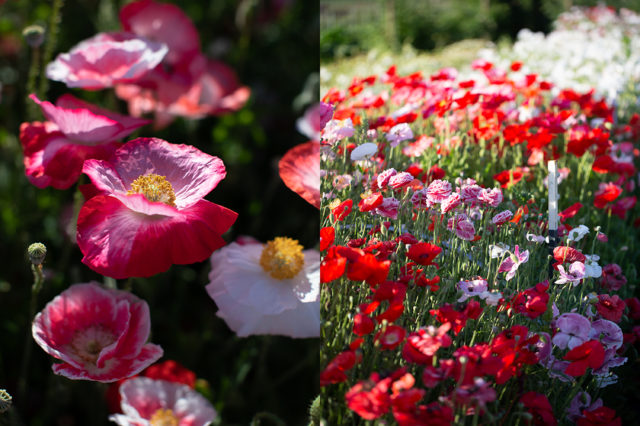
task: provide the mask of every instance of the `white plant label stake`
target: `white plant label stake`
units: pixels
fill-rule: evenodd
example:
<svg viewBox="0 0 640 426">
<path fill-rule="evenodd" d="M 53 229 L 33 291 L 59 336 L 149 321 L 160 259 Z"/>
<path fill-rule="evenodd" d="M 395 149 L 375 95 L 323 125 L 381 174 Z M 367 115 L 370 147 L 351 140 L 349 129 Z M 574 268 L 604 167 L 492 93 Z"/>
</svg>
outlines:
<svg viewBox="0 0 640 426">
<path fill-rule="evenodd" d="M 548 178 L 548 204 L 549 208 L 548 223 L 548 243 L 550 259 L 549 260 L 549 279 L 551 279 L 553 275 L 553 251 L 557 244 L 558 238 L 557 234 L 558 228 L 558 203 L 557 180 L 557 169 L 555 160 L 553 160 L 548 162 L 548 169 L 549 173 Z"/>
<path fill-rule="evenodd" d="M 555 160 L 553 160 L 548 162 L 548 169 L 549 173 L 548 180 L 548 201 L 549 215 L 548 219 L 549 227 L 549 231 L 558 231 L 558 203 L 557 180 L 557 169 Z"/>
</svg>

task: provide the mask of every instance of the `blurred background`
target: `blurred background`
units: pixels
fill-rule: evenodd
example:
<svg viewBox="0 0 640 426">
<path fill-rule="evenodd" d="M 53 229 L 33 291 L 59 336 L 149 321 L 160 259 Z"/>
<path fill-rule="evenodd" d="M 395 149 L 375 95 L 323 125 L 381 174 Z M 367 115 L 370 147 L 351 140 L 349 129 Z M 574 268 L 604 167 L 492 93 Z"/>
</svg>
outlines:
<svg viewBox="0 0 640 426">
<path fill-rule="evenodd" d="M 397 64 L 399 72 L 419 69 L 426 73 L 432 72 L 446 66 L 451 66 L 461 69 L 468 68 L 471 61 L 483 50 L 503 50 L 512 48 L 522 29 L 549 34 L 554 28 L 554 22 L 562 13 L 570 10 L 574 6 L 588 6 L 605 5 L 617 10 L 624 8 L 640 12 L 640 0 L 613 0 L 605 2 L 594 0 L 402 0 L 322 0 L 320 13 L 321 92 L 325 93 L 332 86 L 344 87 L 349 84 L 352 77 L 370 75 L 392 64 Z"/>
<path fill-rule="evenodd" d="M 176 143 L 190 144 L 224 160 L 228 176 L 205 198 L 240 213 L 237 222 L 224 237 L 229 242 L 244 234 L 264 242 L 280 235 L 298 239 L 305 248 L 318 248 L 318 210 L 284 186 L 278 174 L 278 162 L 288 149 L 308 140 L 296 130 L 296 122 L 309 104 L 318 100 L 319 3 L 314 1 L 272 0 L 220 0 L 213 2 L 183 0 L 175 1 L 193 21 L 200 34 L 202 50 L 210 57 L 219 59 L 235 70 L 241 83 L 250 87 L 252 95 L 245 107 L 232 114 L 192 121 L 179 118 L 161 132 L 145 127 L 129 137 L 154 136 Z M 101 31 L 119 30 L 118 11 L 125 1 L 111 0 L 0 1 L 0 323 L 0 388 L 9 390 L 18 409 L 11 418 L 0 414 L 0 424 L 49 425 L 108 425 L 104 385 L 91 382 L 73 381 L 51 374 L 52 359 L 31 341 L 32 355 L 27 373 L 28 387 L 27 400 L 15 401 L 25 339 L 30 333 L 29 302 L 32 277 L 26 253 L 27 245 L 38 240 L 49 248 L 44 267 L 46 282 L 38 298 L 37 311 L 71 284 L 103 279 L 80 262 L 82 256 L 75 243 L 72 215 L 74 201 L 80 196 L 75 190 L 38 189 L 25 179 L 18 126 L 27 119 L 26 81 L 33 53 L 21 35 L 26 26 L 37 24 L 45 27 L 45 44 L 52 28 L 52 4 L 63 3 L 53 57 Z M 309 405 L 318 392 L 318 339 L 297 340 L 281 337 L 237 338 L 215 314 L 217 308 L 203 288 L 208 283 L 209 261 L 187 266 L 174 266 L 167 272 L 148 279 L 132 279 L 132 291 L 150 304 L 152 324 L 151 341 L 164 347 L 166 359 L 174 359 L 204 379 L 200 389 L 208 395 L 221 416 L 221 424 L 249 424 L 258 412 L 271 419 L 258 424 L 278 424 L 274 418 L 293 425 L 307 423 Z M 107 108 L 126 114 L 126 105 L 109 90 L 91 92 L 67 88 L 62 83 L 37 81 L 47 85 L 46 99 L 53 102 L 65 92 Z"/>
</svg>

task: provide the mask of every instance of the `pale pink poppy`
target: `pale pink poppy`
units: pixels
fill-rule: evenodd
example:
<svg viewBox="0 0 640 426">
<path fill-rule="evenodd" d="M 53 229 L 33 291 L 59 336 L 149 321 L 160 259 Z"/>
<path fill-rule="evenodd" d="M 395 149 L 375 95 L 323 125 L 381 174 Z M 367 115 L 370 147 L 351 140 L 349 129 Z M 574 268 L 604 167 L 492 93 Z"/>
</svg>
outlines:
<svg viewBox="0 0 640 426">
<path fill-rule="evenodd" d="M 78 44 L 67 53 L 62 53 L 52 62 L 47 65 L 46 74 L 49 79 L 65 83 L 68 87 L 94 90 L 112 87 L 116 84 L 136 81 L 158 65 L 169 51 L 166 45 L 127 33 L 117 33 L 100 33 L 93 37 Z"/>
<path fill-rule="evenodd" d="M 433 203 L 441 203 L 447 199 L 451 194 L 451 184 L 447 181 L 438 179 L 430 183 L 427 189 L 427 198 Z"/>
<path fill-rule="evenodd" d="M 452 193 L 452 194 L 443 201 L 442 200 L 441 206 L 441 210 L 443 214 L 451 211 L 457 207 L 461 204 L 461 197 L 459 193 Z"/>
<path fill-rule="evenodd" d="M 377 183 L 378 188 L 383 189 L 388 185 L 390 179 L 397 174 L 397 172 L 394 168 L 390 168 L 385 170 L 379 174 L 376 181 Z"/>
<path fill-rule="evenodd" d="M 456 235 L 460 238 L 464 240 L 470 241 L 474 240 L 475 236 L 475 228 L 472 221 L 465 215 L 458 215 L 454 218 L 450 219 L 450 221 L 453 220 L 452 228 Z"/>
<path fill-rule="evenodd" d="M 403 187 L 411 183 L 414 179 L 413 175 L 407 172 L 400 172 L 389 179 L 388 185 L 393 189 L 398 189 Z"/>
<path fill-rule="evenodd" d="M 221 62 L 207 59 L 200 51 L 200 42 L 197 30 L 187 15 L 177 6 L 166 3 L 159 3 L 152 0 L 140 0 L 127 5 L 120 11 L 120 20 L 125 30 L 144 37 L 167 44 L 169 50 L 161 65 L 133 84 L 123 84 L 116 86 L 116 95 L 129 103 L 129 112 L 136 117 L 149 112 L 155 112 L 155 128 L 165 127 L 177 116 L 199 119 L 209 115 L 220 115 L 239 109 L 246 103 L 250 94 L 250 88 L 240 85 L 233 70 Z"/>
<path fill-rule="evenodd" d="M 391 147 L 396 147 L 400 142 L 411 139 L 414 137 L 413 133 L 410 127 L 407 123 L 401 123 L 392 127 L 386 135 L 386 140 L 390 142 Z"/>
<path fill-rule="evenodd" d="M 130 3 L 121 8 L 119 17 L 124 30 L 165 44 L 170 48 L 164 61 L 169 65 L 175 65 L 181 62 L 188 62 L 200 53 L 200 41 L 198 32 L 190 19 L 178 6 L 168 3 L 161 3 L 151 0 L 138 0 Z"/>
<path fill-rule="evenodd" d="M 322 130 L 333 115 L 333 107 L 329 104 L 321 102 L 310 107 L 305 111 L 304 116 L 297 120 L 296 125 L 298 131 L 310 139 L 316 141 L 320 141 L 321 133 Z"/>
<path fill-rule="evenodd" d="M 109 417 L 110 420 L 122 426 L 173 425 L 206 426 L 211 424 L 217 417 L 217 413 L 208 400 L 199 393 L 184 384 L 161 380 L 156 380 L 145 377 L 135 377 L 124 382 L 119 388 L 121 409 L 123 414 L 114 414 Z"/>
<path fill-rule="evenodd" d="M 502 192 L 500 188 L 496 188 L 490 189 L 483 188 L 478 195 L 478 200 L 489 205 L 494 208 L 498 206 L 503 200 L 503 196 Z"/>
<path fill-rule="evenodd" d="M 354 135 L 355 131 L 352 120 L 349 118 L 342 120 L 332 119 L 328 121 L 323 129 L 322 134 L 322 139 L 330 144 L 334 144 L 339 141 L 346 138 L 350 137 Z"/>
<path fill-rule="evenodd" d="M 557 284 L 571 283 L 574 286 L 578 285 L 581 279 L 585 278 L 585 264 L 579 261 L 575 261 L 569 267 L 567 272 L 562 265 L 557 266 L 560 275 L 559 279 L 554 282 Z"/>
<path fill-rule="evenodd" d="M 108 158 L 120 144 L 116 141 L 150 121 L 125 116 L 108 111 L 82 101 L 70 95 L 64 95 L 59 98 L 56 105 L 40 100 L 33 94 L 29 97 L 39 105 L 48 121 L 42 122 L 22 123 L 20 130 L 20 139 L 24 152 L 25 172 L 30 182 L 40 188 L 51 186 L 58 189 L 67 189 L 76 182 L 82 171 L 83 162 L 87 159 L 95 158 L 102 159 Z"/>
<path fill-rule="evenodd" d="M 243 337 L 250 335 L 284 335 L 296 338 L 318 337 L 320 333 L 320 253 L 315 250 L 303 250 L 297 241 L 289 238 L 277 238 L 265 244 L 250 244 L 242 245 L 232 243 L 213 253 L 211 260 L 212 269 L 209 275 L 210 282 L 205 288 L 218 307 L 217 313 L 238 336 Z"/>
<path fill-rule="evenodd" d="M 54 357 L 63 361 L 52 366 L 54 373 L 73 379 L 92 380 L 102 382 L 112 382 L 135 375 L 159 359 L 163 353 L 161 347 L 146 342 L 149 336 L 150 328 L 149 308 L 146 302 L 128 292 L 103 288 L 98 283 L 74 284 L 56 297 L 35 317 L 32 327 L 33 336 L 37 344 Z"/>
<path fill-rule="evenodd" d="M 130 113 L 135 116 L 140 116 L 146 113 L 155 112 L 155 128 L 162 128 L 168 125 L 178 116 L 194 119 L 199 119 L 209 115 L 218 115 L 237 110 L 245 104 L 250 95 L 250 88 L 240 85 L 234 72 L 226 65 L 218 61 L 208 60 L 203 55 L 198 55 L 188 62 L 178 63 L 169 71 L 158 67 L 134 84 L 121 84 L 116 87 L 116 95 L 128 103 Z"/>
<path fill-rule="evenodd" d="M 558 329 L 558 332 L 553 336 L 552 343 L 562 349 L 572 349 L 582 344 L 588 340 L 591 327 L 590 321 L 585 317 L 576 313 L 566 313 L 559 316 L 556 320 L 555 325 Z"/>
<path fill-rule="evenodd" d="M 513 213 L 509 210 L 505 210 L 497 214 L 492 218 L 492 222 L 497 225 L 501 225 L 505 223 L 513 217 Z"/>
<path fill-rule="evenodd" d="M 506 257 L 499 266 L 498 273 L 503 272 L 507 272 L 505 277 L 506 281 L 510 281 L 514 276 L 520 265 L 527 262 L 529 258 L 529 251 L 527 250 L 520 252 L 519 246 L 515 245 L 514 253 Z"/>
<path fill-rule="evenodd" d="M 376 208 L 375 212 L 381 216 L 386 218 L 397 219 L 398 211 L 400 205 L 400 201 L 393 197 L 389 197 L 387 198 L 383 198 L 382 204 Z"/>
<path fill-rule="evenodd" d="M 461 199 L 464 203 L 471 204 L 478 200 L 478 196 L 479 196 L 483 188 L 478 185 L 474 183 L 472 184 L 465 184 L 460 187 L 460 195 Z"/>
<path fill-rule="evenodd" d="M 290 149 L 282 158 L 279 163 L 279 174 L 286 186 L 315 207 L 320 209 L 320 143 L 315 141 L 311 141 L 296 146 Z"/>
<path fill-rule="evenodd" d="M 415 209 L 425 209 L 431 207 L 432 203 L 428 200 L 427 195 L 427 189 L 423 188 L 414 192 L 411 198 L 411 201 Z"/>
<path fill-rule="evenodd" d="M 173 264 L 189 264 L 205 260 L 215 250 L 226 244 L 221 236 L 235 221 L 237 213 L 203 199 L 226 175 L 222 160 L 202 152 L 192 146 L 171 144 L 163 140 L 152 138 L 138 138 L 122 146 L 109 161 L 87 160 L 82 171 L 88 175 L 99 193 L 85 202 L 80 211 L 77 228 L 77 242 L 84 256 L 82 261 L 98 273 L 116 278 L 146 277 L 165 271 Z"/>
</svg>

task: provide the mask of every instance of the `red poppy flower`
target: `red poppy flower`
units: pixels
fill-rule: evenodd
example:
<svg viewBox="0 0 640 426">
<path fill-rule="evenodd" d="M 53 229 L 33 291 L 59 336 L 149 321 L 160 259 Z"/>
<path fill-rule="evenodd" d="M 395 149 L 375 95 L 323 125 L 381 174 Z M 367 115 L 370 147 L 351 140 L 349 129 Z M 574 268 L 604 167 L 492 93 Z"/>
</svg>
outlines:
<svg viewBox="0 0 640 426">
<path fill-rule="evenodd" d="M 354 367 L 362 358 L 361 352 L 355 348 L 351 348 L 340 353 L 334 357 L 320 374 L 320 386 L 325 386 L 330 384 L 339 383 L 347 381 L 346 371 L 347 371 Z"/>
<path fill-rule="evenodd" d="M 298 194 L 305 200 L 317 208 L 320 208 L 320 143 L 311 141 L 296 146 L 290 149 L 282 158 L 279 163 L 279 172 L 280 176 L 287 187 Z"/>
<path fill-rule="evenodd" d="M 572 205 L 561 212 L 560 211 L 559 216 L 562 222 L 563 222 L 572 217 L 574 217 L 583 206 L 580 202 L 577 202 Z"/>
<path fill-rule="evenodd" d="M 576 377 L 584 375 L 588 367 L 595 369 L 599 368 L 604 362 L 605 351 L 601 343 L 596 340 L 589 340 L 569 351 L 563 358 L 563 359 L 571 362 L 567 367 L 564 372 L 569 375 Z"/>
<path fill-rule="evenodd" d="M 358 204 L 359 210 L 363 212 L 371 211 L 380 206 L 383 202 L 383 195 L 378 192 L 374 192 L 374 193 L 361 200 Z"/>
<path fill-rule="evenodd" d="M 355 315 L 354 320 L 353 330 L 354 334 L 360 336 L 364 336 L 371 333 L 375 328 L 375 322 L 370 316 L 363 314 L 359 313 Z"/>
<path fill-rule="evenodd" d="M 594 194 L 594 206 L 601 209 L 605 207 L 606 204 L 613 201 L 622 193 L 622 189 L 617 185 L 613 183 L 602 183 L 599 190 Z"/>
<path fill-rule="evenodd" d="M 348 263 L 347 272 L 348 279 L 355 281 L 366 281 L 369 285 L 374 286 L 384 281 L 388 275 L 391 263 L 389 260 L 380 261 L 372 254 L 367 253 Z"/>
<path fill-rule="evenodd" d="M 330 226 L 328 227 L 324 227 L 320 229 L 320 251 L 324 251 L 328 248 L 334 243 L 335 239 L 335 229 Z"/>
<path fill-rule="evenodd" d="M 347 259 L 338 253 L 337 247 L 333 247 L 329 248 L 328 252 L 321 261 L 320 270 L 321 283 L 325 283 L 330 282 L 339 278 L 343 275 L 346 269 Z"/>
<path fill-rule="evenodd" d="M 621 320 L 625 306 L 625 302 L 617 295 L 611 296 L 607 294 L 599 294 L 598 297 L 598 303 L 594 306 L 602 318 L 618 323 Z"/>
<path fill-rule="evenodd" d="M 427 242 L 421 242 L 416 244 L 412 244 L 406 254 L 408 258 L 416 263 L 421 265 L 426 266 L 434 264 L 433 261 L 442 251 L 442 248 Z"/>
<path fill-rule="evenodd" d="M 404 341 L 406 333 L 405 329 L 403 327 L 396 325 L 388 325 L 385 329 L 378 332 L 375 337 L 375 341 L 379 343 L 381 350 L 390 350 L 394 349 L 400 345 Z"/>
<path fill-rule="evenodd" d="M 549 285 L 548 281 L 543 281 L 535 286 L 518 293 L 512 300 L 511 304 L 516 312 L 521 313 L 532 319 L 539 317 L 547 311 L 549 296 L 547 292 Z"/>
<path fill-rule="evenodd" d="M 583 417 L 578 418 L 576 422 L 577 426 L 621 426 L 622 424 L 621 418 L 616 416 L 616 411 L 605 406 L 602 406 L 591 411 L 583 410 Z"/>
<path fill-rule="evenodd" d="M 366 420 L 373 420 L 387 413 L 391 406 L 391 399 L 388 391 L 392 381 L 390 377 L 381 379 L 378 373 L 372 373 L 369 379 L 365 381 L 360 381 L 346 392 L 345 397 L 346 403 L 349 409 L 355 412 L 361 417 Z"/>
<path fill-rule="evenodd" d="M 187 145 L 174 145 L 160 139 L 138 138 L 120 147 L 110 161 L 86 160 L 82 169 L 101 193 L 85 202 L 80 211 L 77 227 L 77 243 L 84 256 L 82 261 L 98 273 L 116 278 L 147 277 L 165 271 L 173 264 L 189 264 L 207 259 L 213 251 L 225 244 L 221 236 L 235 221 L 237 213 L 203 199 L 226 175 L 222 161 Z"/>
<path fill-rule="evenodd" d="M 335 221 L 341 221 L 345 219 L 347 215 L 351 212 L 353 204 L 353 199 L 348 199 L 340 203 L 336 208 L 332 209 L 332 213 Z"/>
<path fill-rule="evenodd" d="M 534 426 L 553 426 L 557 425 L 557 421 L 554 416 L 552 407 L 545 395 L 532 391 L 526 393 L 520 398 L 520 402 L 524 405 L 526 410 L 533 416 L 532 422 Z"/>
<path fill-rule="evenodd" d="M 585 263 L 586 257 L 582 253 L 575 249 L 571 247 L 567 246 L 559 246 L 554 248 L 553 253 L 554 258 L 557 262 L 564 263 L 572 263 L 578 261 Z"/>
</svg>

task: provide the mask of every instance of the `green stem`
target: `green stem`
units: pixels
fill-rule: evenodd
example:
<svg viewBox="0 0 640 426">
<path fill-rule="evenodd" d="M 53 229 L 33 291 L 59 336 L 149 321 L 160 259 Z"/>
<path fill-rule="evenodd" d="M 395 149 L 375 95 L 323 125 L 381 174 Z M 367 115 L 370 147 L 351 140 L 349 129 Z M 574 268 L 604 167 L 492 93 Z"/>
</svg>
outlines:
<svg viewBox="0 0 640 426">
<path fill-rule="evenodd" d="M 43 52 L 42 63 L 42 70 L 40 74 L 40 82 L 37 94 L 40 99 L 45 99 L 48 88 L 48 80 L 46 76 L 44 67 L 50 62 L 57 42 L 57 37 L 61 20 L 61 16 L 60 12 L 64 2 L 64 0 L 53 0 L 51 15 L 49 22 L 48 34 L 47 34 Z"/>
</svg>

